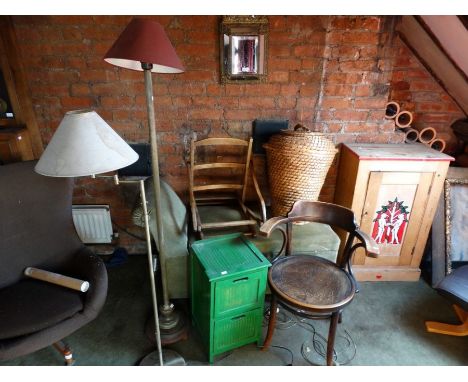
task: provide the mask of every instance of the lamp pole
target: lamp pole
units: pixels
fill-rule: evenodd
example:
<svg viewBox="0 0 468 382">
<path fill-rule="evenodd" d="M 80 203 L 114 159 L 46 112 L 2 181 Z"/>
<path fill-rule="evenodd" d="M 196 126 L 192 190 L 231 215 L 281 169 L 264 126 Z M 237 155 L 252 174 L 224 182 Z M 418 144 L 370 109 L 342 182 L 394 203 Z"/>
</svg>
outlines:
<svg viewBox="0 0 468 382">
<path fill-rule="evenodd" d="M 152 72 L 165 73 L 180 73 L 185 70 L 162 26 L 158 23 L 147 18 L 135 18 L 127 26 L 106 54 L 103 59 L 110 64 L 128 69 L 144 71 L 145 90 L 150 138 L 152 172 L 154 195 L 153 199 L 155 212 L 156 236 L 158 246 L 161 275 L 163 304 L 160 308 L 160 321 L 161 337 L 164 337 L 163 344 L 173 343 L 186 335 L 183 316 L 175 310 L 169 299 L 167 272 L 167 259 L 164 238 L 161 203 L 161 191 L 159 175 L 158 150 L 153 95 Z M 152 272 L 156 270 L 154 265 L 151 266 Z M 147 326 L 147 331 L 152 328 Z"/>
<path fill-rule="evenodd" d="M 152 169 L 153 173 L 154 200 L 156 220 L 158 249 L 161 271 L 161 277 L 163 297 L 163 304 L 161 308 L 161 316 L 160 325 L 162 330 L 168 330 L 173 328 L 178 324 L 179 318 L 174 310 L 174 306 L 170 303 L 167 285 L 166 260 L 166 254 L 164 242 L 164 236 L 161 209 L 161 194 L 159 172 L 158 149 L 153 96 L 153 88 L 151 71 L 153 67 L 152 63 L 141 62 L 141 66 L 144 72 L 146 100 L 148 116 L 148 120 L 150 136 L 151 156 Z"/>
</svg>

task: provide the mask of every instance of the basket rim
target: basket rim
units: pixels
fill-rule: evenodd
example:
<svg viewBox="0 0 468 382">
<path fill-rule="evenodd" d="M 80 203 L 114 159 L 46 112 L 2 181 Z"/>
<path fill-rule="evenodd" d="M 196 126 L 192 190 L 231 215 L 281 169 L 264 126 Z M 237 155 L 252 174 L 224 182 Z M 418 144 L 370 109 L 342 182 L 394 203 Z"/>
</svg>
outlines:
<svg viewBox="0 0 468 382">
<path fill-rule="evenodd" d="M 279 134 L 291 136 L 292 135 L 300 136 L 309 135 L 326 135 L 326 133 L 317 131 L 300 131 L 289 129 L 282 129 L 284 130 L 280 130 L 278 136 Z"/>
<path fill-rule="evenodd" d="M 320 152 L 331 153 L 335 154 L 339 151 L 335 146 L 331 147 L 302 147 L 296 151 L 294 152 L 290 152 L 287 154 L 292 155 L 297 154 L 295 155 L 301 154 L 305 152 L 315 153 Z M 272 145 L 268 143 L 265 144 L 261 146 L 268 151 L 282 151 L 282 150 L 285 146 Z"/>
</svg>

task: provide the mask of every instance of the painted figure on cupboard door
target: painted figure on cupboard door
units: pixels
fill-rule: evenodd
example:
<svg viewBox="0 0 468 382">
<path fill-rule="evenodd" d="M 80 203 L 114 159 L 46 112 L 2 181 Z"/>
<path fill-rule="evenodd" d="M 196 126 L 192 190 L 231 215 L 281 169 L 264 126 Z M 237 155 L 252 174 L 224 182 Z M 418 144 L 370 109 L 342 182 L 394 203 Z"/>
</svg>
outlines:
<svg viewBox="0 0 468 382">
<path fill-rule="evenodd" d="M 393 202 L 389 200 L 387 205 L 381 207 L 381 210 L 376 212 L 377 216 L 373 221 L 374 223 L 372 232 L 372 236 L 377 243 L 382 244 L 386 242 L 388 244 L 401 244 L 408 221 L 409 211 L 407 210 L 408 206 L 404 206 L 404 201 L 398 202 L 398 197 L 396 197 Z"/>
</svg>

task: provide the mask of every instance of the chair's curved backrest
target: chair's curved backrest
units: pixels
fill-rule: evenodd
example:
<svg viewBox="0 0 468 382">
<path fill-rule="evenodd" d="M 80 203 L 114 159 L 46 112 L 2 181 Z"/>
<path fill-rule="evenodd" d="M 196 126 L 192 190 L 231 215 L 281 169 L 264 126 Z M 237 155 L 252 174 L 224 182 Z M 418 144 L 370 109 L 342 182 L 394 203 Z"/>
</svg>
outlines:
<svg viewBox="0 0 468 382">
<path fill-rule="evenodd" d="M 0 288 L 17 282 L 22 276 L 24 269 L 28 266 L 51 269 L 62 266 L 83 245 L 76 232 L 72 218 L 72 200 L 73 182 L 72 178 L 56 178 L 43 176 L 35 173 L 34 168 L 36 161 L 28 161 L 0 166 Z"/>
<path fill-rule="evenodd" d="M 355 219 L 353 211 L 349 209 L 339 205 L 329 203 L 314 201 L 300 200 L 295 203 L 287 216 L 290 222 L 307 221 L 312 222 L 316 222 L 333 226 L 338 227 L 348 232 L 353 232 L 358 228 Z"/>
<path fill-rule="evenodd" d="M 359 238 L 364 243 L 369 254 L 374 255 L 378 254 L 378 248 L 376 248 L 366 234 L 360 231 L 355 219 L 353 211 L 340 205 L 316 201 L 300 200 L 295 202 L 289 213 L 286 217 L 276 217 L 271 219 L 264 223 L 260 229 L 260 233 L 268 237 L 274 229 L 279 228 L 283 234 L 285 244 L 280 252 L 284 250 L 287 256 L 293 253 L 292 233 L 293 227 L 293 223 L 304 222 L 315 222 L 329 225 L 332 229 L 345 231 L 349 235 L 339 235 L 347 238 L 345 244 L 341 246 L 342 250 L 337 257 L 337 264 L 343 267 L 347 264 L 355 249 L 363 244 L 353 245 L 355 238 Z M 286 230 L 280 227 L 285 224 Z"/>
<path fill-rule="evenodd" d="M 348 233 L 345 245 L 340 247 L 342 250 L 337 257 L 337 264 L 344 267 L 348 263 L 349 259 L 352 254 L 351 248 L 355 237 L 355 232 L 358 228 L 353 211 L 349 209 L 339 205 L 329 203 L 314 201 L 301 200 L 294 203 L 293 207 L 287 216 L 289 220 L 287 225 L 288 235 L 292 239 L 292 222 L 314 222 L 329 225 L 333 230 L 341 229 Z M 292 253 L 292 240 L 288 240 L 288 244 L 286 248 L 287 254 Z"/>
</svg>

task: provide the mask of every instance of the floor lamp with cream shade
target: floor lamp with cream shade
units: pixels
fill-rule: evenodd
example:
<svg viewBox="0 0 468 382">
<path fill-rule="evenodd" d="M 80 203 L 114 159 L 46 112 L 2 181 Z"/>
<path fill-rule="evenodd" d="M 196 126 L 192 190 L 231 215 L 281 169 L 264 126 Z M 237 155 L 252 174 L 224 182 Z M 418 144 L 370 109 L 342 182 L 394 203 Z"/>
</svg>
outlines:
<svg viewBox="0 0 468 382">
<path fill-rule="evenodd" d="M 185 333 L 186 329 L 183 324 L 182 316 L 175 309 L 169 298 L 166 264 L 166 249 L 164 240 L 163 223 L 161 212 L 161 194 L 159 174 L 158 147 L 153 96 L 152 72 L 171 74 L 180 73 L 184 71 L 182 64 L 177 55 L 162 26 L 158 23 L 148 18 L 135 18 L 126 27 L 105 55 L 104 60 L 113 65 L 124 68 L 144 72 L 146 100 L 150 138 L 152 171 L 153 175 L 154 201 L 156 216 L 157 235 L 156 239 L 160 260 L 163 304 L 160 308 L 160 318 L 161 336 L 166 344 L 182 339 L 178 333 Z"/>
<path fill-rule="evenodd" d="M 56 177 L 79 177 L 84 176 L 113 177 L 116 184 L 123 183 L 138 183 L 140 188 L 145 226 L 148 263 L 151 287 L 155 329 L 155 334 L 157 345 L 157 352 L 151 353 L 153 364 L 157 362 L 161 365 L 184 365 L 185 361 L 177 353 L 170 350 L 163 350 L 161 345 L 156 286 L 153 264 L 153 259 L 149 226 L 149 217 L 147 206 L 144 179 L 129 179 L 125 180 L 119 179 L 117 175 L 98 175 L 126 167 L 138 160 L 138 154 L 98 115 L 95 111 L 85 110 L 67 112 L 35 167 L 35 171 L 42 175 Z"/>
</svg>

